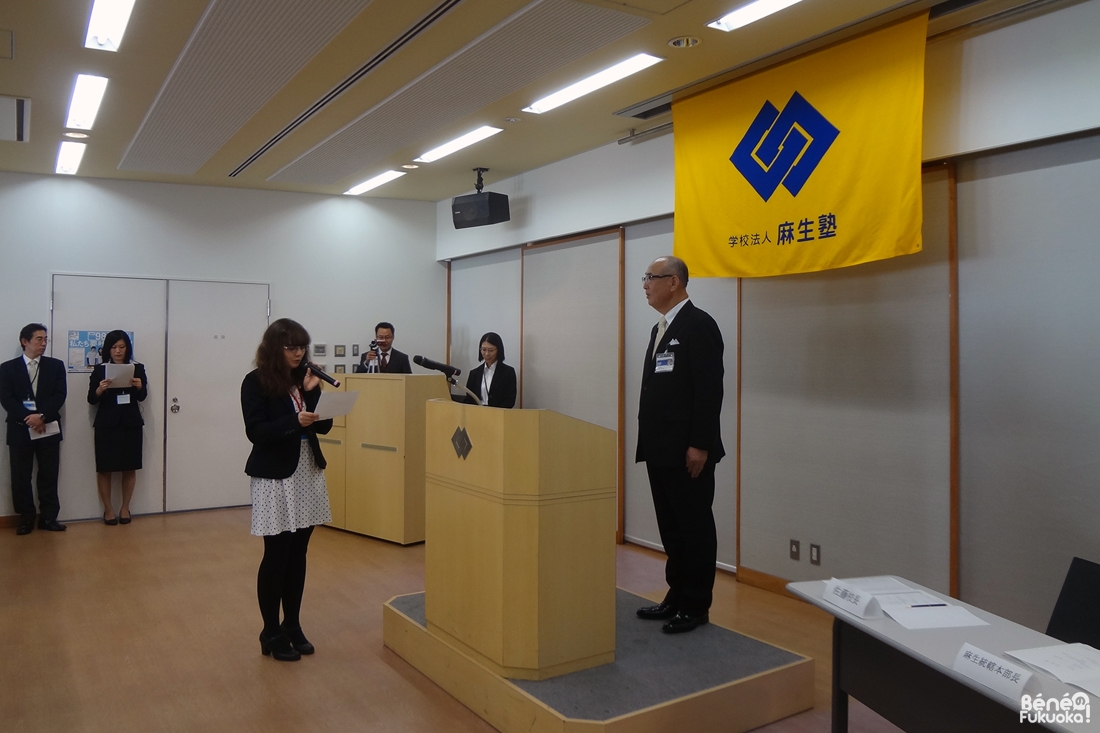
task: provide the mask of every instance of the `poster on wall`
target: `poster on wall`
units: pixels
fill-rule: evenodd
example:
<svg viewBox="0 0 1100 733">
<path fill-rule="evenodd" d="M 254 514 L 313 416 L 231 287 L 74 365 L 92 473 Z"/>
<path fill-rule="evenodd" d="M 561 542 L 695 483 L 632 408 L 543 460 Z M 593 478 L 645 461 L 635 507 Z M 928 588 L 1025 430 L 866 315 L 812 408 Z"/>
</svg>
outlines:
<svg viewBox="0 0 1100 733">
<path fill-rule="evenodd" d="M 68 373 L 89 373 L 93 371 L 94 367 L 102 361 L 100 354 L 104 339 L 111 330 L 68 330 L 67 369 Z M 132 345 L 134 342 L 134 332 L 126 331 Z"/>
</svg>

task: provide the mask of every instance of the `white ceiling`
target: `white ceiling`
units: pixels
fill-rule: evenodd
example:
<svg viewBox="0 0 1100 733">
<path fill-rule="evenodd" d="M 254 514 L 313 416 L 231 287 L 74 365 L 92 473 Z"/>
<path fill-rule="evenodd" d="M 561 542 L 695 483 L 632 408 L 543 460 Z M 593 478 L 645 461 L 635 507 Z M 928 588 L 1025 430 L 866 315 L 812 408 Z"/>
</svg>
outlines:
<svg viewBox="0 0 1100 733">
<path fill-rule="evenodd" d="M 14 53 L 0 52 L 0 95 L 31 99 L 29 142 L 0 142 L 0 170 L 52 174 L 74 80 L 79 72 L 107 76 L 110 81 L 79 172 L 79 176 L 337 194 L 385 170 L 398 169 L 433 147 L 485 124 L 503 128 L 504 132 L 374 190 L 366 195 L 437 201 L 472 189 L 475 166 L 489 167 L 488 183 L 551 163 L 670 120 L 668 112 L 644 120 L 617 113 L 647 101 L 654 104 L 691 93 L 825 43 L 923 11 L 932 0 L 808 0 L 731 34 L 705 26 L 744 2 L 740 0 L 236 0 L 138 0 L 118 53 L 82 48 L 92 0 L 35 0 L 7 3 L 0 10 L 0 42 L 12 33 Z M 542 116 L 520 111 L 532 101 L 641 51 L 666 61 Z M 667 42 L 682 34 L 698 37 L 702 43 L 690 49 L 671 48 Z M 940 11 L 968 5 L 1005 4 L 1006 0 L 942 3 Z"/>
</svg>

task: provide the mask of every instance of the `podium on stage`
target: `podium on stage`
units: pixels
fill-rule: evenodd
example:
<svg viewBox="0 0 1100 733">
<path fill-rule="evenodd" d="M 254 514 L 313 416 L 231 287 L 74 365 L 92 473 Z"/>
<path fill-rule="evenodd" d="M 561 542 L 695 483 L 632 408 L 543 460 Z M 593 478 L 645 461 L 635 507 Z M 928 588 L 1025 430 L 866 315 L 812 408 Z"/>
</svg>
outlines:
<svg viewBox="0 0 1100 733">
<path fill-rule="evenodd" d="M 343 440 L 343 461 L 329 459 L 330 469 L 326 473 L 333 512 L 332 526 L 406 545 L 423 541 L 425 537 L 424 511 L 425 405 L 429 399 L 449 399 L 449 388 L 442 374 L 407 375 L 399 374 L 350 374 L 345 377 L 340 389 L 360 392 L 354 408 L 344 419 L 345 425 L 330 441 Z M 332 485 L 334 478 L 343 480 L 338 493 Z M 330 445 L 322 447 L 328 458 Z M 335 469 L 344 472 L 342 477 L 335 476 Z"/>
<path fill-rule="evenodd" d="M 452 644 L 503 677 L 538 680 L 613 662 L 615 649 L 615 538 L 617 511 L 616 432 L 547 410 L 509 410 L 432 400 L 426 408 L 426 529 L 425 612 L 428 631 Z"/>
</svg>

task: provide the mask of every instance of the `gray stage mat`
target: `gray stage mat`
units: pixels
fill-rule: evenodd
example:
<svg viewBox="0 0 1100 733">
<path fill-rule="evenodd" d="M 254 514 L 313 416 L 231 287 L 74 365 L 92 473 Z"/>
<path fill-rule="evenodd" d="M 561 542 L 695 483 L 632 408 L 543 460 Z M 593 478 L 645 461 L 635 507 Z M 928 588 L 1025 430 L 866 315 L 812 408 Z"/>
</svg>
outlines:
<svg viewBox="0 0 1100 733">
<path fill-rule="evenodd" d="M 616 589 L 616 659 L 614 663 L 541 681 L 511 680 L 515 685 L 566 717 L 590 720 L 605 720 L 666 702 L 798 661 L 802 657 L 709 623 L 687 634 L 667 635 L 660 631 L 662 622 L 639 620 L 634 613 L 639 606 L 652 605 L 652 601 Z M 398 597 L 391 605 L 420 625 L 425 626 L 424 593 Z M 581 612 L 576 623 L 584 623 Z"/>
</svg>

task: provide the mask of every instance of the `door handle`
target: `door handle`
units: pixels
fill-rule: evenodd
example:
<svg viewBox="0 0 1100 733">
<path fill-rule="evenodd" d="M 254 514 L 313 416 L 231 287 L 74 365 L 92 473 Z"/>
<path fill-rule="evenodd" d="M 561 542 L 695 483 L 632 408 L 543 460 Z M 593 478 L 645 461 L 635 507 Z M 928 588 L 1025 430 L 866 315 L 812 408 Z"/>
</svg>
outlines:
<svg viewBox="0 0 1100 733">
<path fill-rule="evenodd" d="M 173 398 L 172 400 L 173 404 L 171 405 L 170 410 L 173 414 L 179 413 L 180 409 L 180 405 L 178 403 L 178 398 Z"/>
</svg>

